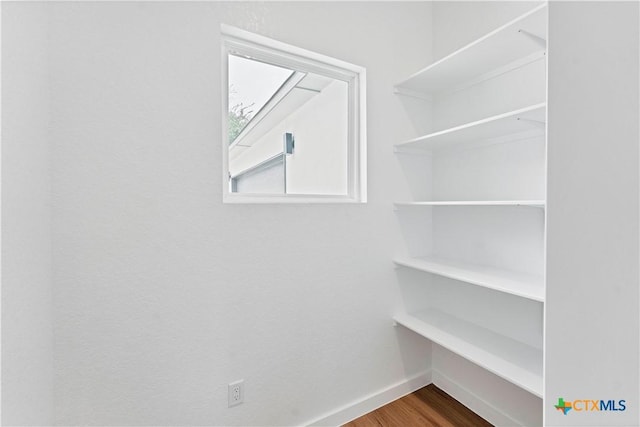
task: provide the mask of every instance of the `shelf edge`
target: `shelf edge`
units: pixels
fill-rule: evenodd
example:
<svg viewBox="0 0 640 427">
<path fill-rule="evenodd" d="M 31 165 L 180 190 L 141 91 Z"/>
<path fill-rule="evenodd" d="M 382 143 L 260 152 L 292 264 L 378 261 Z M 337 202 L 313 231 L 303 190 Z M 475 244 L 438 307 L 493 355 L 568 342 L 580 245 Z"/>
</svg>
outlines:
<svg viewBox="0 0 640 427">
<path fill-rule="evenodd" d="M 523 298 L 542 303 L 545 303 L 544 286 L 542 282 L 540 286 L 539 292 L 531 292 L 519 291 L 496 285 L 492 285 L 490 282 L 466 278 L 462 275 L 454 273 L 443 272 L 441 269 L 435 268 L 430 268 L 418 265 L 410 259 L 404 260 L 401 258 L 394 258 L 393 261 L 396 265 L 436 275 L 472 285 L 515 296 L 521 298 Z M 521 283 L 526 286 L 536 286 L 520 282 Z M 468 271 L 473 274 L 473 270 L 468 269 Z M 465 270 L 454 266 L 453 268 Z M 513 280 L 514 282 L 518 282 L 517 280 Z"/>
<path fill-rule="evenodd" d="M 485 206 L 489 207 L 492 206 L 497 207 L 501 206 L 508 207 L 528 207 L 545 209 L 547 203 L 543 200 L 510 200 L 488 201 L 479 201 L 475 200 L 473 201 L 433 201 L 411 202 L 394 202 L 395 207 L 437 207 L 441 206 L 444 207 L 448 206 L 455 207 L 481 207 Z"/>
<path fill-rule="evenodd" d="M 455 345 L 446 342 L 446 340 L 434 338 L 431 334 L 425 332 L 412 324 L 417 323 L 421 323 L 428 327 L 439 330 L 443 334 L 453 335 L 452 333 L 430 324 L 410 314 L 402 313 L 393 316 L 393 321 L 398 324 L 454 353 L 476 365 L 520 388 L 540 398 L 543 398 L 543 391 L 529 385 L 524 381 L 510 377 L 499 370 L 491 367 L 477 360 L 477 358 L 470 357 L 463 352 L 457 349 Z M 506 362 L 524 371 L 537 378 L 537 375 L 525 369 L 510 362 Z M 494 357 L 501 358 L 496 354 L 491 353 L 479 347 L 479 349 L 481 351 L 489 353 Z M 539 377 L 541 384 L 543 380 L 542 376 Z M 475 347 L 473 343 L 468 344 Z"/>
<path fill-rule="evenodd" d="M 467 129 L 471 129 L 475 127 L 505 119 L 538 110 L 539 109 L 546 108 L 546 102 L 543 102 L 504 113 L 467 123 L 428 134 L 399 143 L 394 146 L 399 147 L 407 146 L 415 143 L 429 140 L 443 135 L 447 135 Z"/>
<path fill-rule="evenodd" d="M 411 89 L 404 86 L 410 80 L 444 63 L 479 44 L 513 25 L 514 25 L 530 16 L 547 7 L 547 2 L 539 5 L 534 8 L 497 28 L 481 37 L 462 47 L 449 54 L 427 66 L 412 74 L 409 77 L 394 85 L 394 88 L 402 88 Z"/>
</svg>

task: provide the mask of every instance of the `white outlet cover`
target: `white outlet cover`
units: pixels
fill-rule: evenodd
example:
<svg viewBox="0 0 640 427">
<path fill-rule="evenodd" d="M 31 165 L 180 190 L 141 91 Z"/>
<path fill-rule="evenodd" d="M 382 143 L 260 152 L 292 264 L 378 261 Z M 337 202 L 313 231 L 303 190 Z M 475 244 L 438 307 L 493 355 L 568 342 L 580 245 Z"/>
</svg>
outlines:
<svg viewBox="0 0 640 427">
<path fill-rule="evenodd" d="M 244 380 L 239 380 L 228 384 L 228 407 L 232 407 L 243 403 L 244 399 Z"/>
</svg>

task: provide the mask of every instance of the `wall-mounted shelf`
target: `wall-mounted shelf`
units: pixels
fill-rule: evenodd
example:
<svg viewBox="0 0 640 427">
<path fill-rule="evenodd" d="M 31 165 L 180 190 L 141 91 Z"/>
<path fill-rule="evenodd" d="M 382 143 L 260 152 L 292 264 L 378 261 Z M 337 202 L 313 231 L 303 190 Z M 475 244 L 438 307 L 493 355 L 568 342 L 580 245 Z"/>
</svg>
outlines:
<svg viewBox="0 0 640 427">
<path fill-rule="evenodd" d="M 500 269 L 433 258 L 400 257 L 393 260 L 396 265 L 414 269 L 498 291 L 540 302 L 544 302 L 544 281 L 541 277 Z"/>
<path fill-rule="evenodd" d="M 518 140 L 517 135 L 529 137 L 541 136 L 545 135 L 545 104 L 541 103 L 524 108 L 476 121 L 416 138 L 396 145 L 396 149 L 401 152 L 404 148 L 427 150 L 436 150 L 447 147 L 452 147 L 457 145 L 478 143 L 503 137 L 510 136 L 510 140 Z"/>
<path fill-rule="evenodd" d="M 423 69 L 395 86 L 398 93 L 409 92 L 433 93 L 456 87 L 481 76 L 538 53 L 542 54 L 546 49 L 547 17 L 547 8 L 544 4 L 495 30 Z"/>
<path fill-rule="evenodd" d="M 520 387 L 537 396 L 542 398 L 542 351 L 474 324 L 434 309 L 411 314 L 401 314 L 394 316 L 394 321 L 441 346 L 459 355 L 504 379 Z"/>
<path fill-rule="evenodd" d="M 511 200 L 489 201 L 479 201 L 475 200 L 473 201 L 431 201 L 409 202 L 397 202 L 393 204 L 397 207 L 418 207 L 425 206 L 423 207 L 436 206 L 519 206 L 526 207 L 545 208 L 545 200 Z"/>
</svg>

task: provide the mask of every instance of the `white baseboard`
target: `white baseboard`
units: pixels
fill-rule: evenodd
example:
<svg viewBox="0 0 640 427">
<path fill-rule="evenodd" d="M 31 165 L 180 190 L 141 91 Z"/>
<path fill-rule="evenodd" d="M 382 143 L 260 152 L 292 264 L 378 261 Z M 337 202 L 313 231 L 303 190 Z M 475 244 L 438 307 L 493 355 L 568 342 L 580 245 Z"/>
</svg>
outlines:
<svg viewBox="0 0 640 427">
<path fill-rule="evenodd" d="M 431 370 L 429 370 L 402 381 L 376 392 L 333 411 L 315 420 L 305 424 L 308 426 L 340 426 L 376 409 L 417 390 L 431 383 Z"/>
<path fill-rule="evenodd" d="M 465 387 L 454 381 L 438 370 L 432 369 L 432 379 L 434 384 L 480 416 L 496 426 L 521 426 L 524 424 L 495 407 L 488 403 L 480 397 Z"/>
</svg>

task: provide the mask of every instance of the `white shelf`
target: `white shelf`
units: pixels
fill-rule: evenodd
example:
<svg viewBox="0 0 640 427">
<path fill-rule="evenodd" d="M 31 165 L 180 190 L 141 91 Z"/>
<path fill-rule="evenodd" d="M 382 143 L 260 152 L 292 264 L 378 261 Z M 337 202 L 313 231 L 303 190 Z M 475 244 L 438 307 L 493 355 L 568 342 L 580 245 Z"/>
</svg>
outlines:
<svg viewBox="0 0 640 427">
<path fill-rule="evenodd" d="M 545 132 L 545 116 L 546 104 L 542 103 L 469 123 L 416 138 L 396 145 L 400 151 L 405 148 L 428 150 L 434 150 L 464 144 L 472 144 L 504 137 L 520 135 L 526 137 L 544 136 Z"/>
<path fill-rule="evenodd" d="M 544 281 L 541 277 L 500 269 L 433 258 L 400 257 L 393 260 L 397 265 L 430 273 L 505 293 L 540 302 L 544 302 Z"/>
<path fill-rule="evenodd" d="M 429 93 L 439 91 L 457 86 L 522 59 L 546 50 L 547 16 L 546 4 L 543 4 L 447 56 L 416 73 L 404 81 L 396 85 L 398 92 L 417 92 Z"/>
<path fill-rule="evenodd" d="M 406 178 L 423 191 L 427 183 L 451 194 L 465 190 L 469 179 L 474 179 L 475 186 L 487 191 L 505 186 L 503 196 L 530 197 L 535 199 L 505 200 L 494 194 L 495 200 L 468 199 L 399 201 L 394 206 L 409 229 L 402 229 L 410 247 L 423 242 L 422 230 L 426 225 L 434 231 L 435 247 L 447 248 L 448 259 L 435 257 L 397 257 L 394 262 L 404 273 L 425 272 L 424 278 L 436 282 L 424 291 L 437 292 L 436 297 L 414 302 L 419 311 L 394 316 L 395 322 L 405 327 L 530 393 L 532 397 L 543 398 L 543 352 L 539 340 L 542 327 L 541 310 L 545 301 L 545 276 L 535 266 L 545 259 L 538 245 L 544 238 L 545 224 L 529 230 L 529 215 L 545 214 L 546 200 L 535 198 L 542 191 L 517 192 L 521 188 L 540 189 L 544 186 L 546 138 L 546 106 L 542 92 L 544 65 L 546 59 L 548 6 L 546 2 L 413 74 L 395 86 L 396 93 L 429 101 L 435 113 L 443 113 L 449 124 L 447 129 L 434 128 L 427 134 L 395 144 L 394 150 L 407 168 Z M 470 100 L 488 114 L 499 114 L 470 122 L 450 107 Z M 465 258 L 466 252 L 483 256 L 488 265 L 504 265 L 505 269 L 454 261 Z M 473 241 L 475 236 L 492 237 L 485 247 L 465 248 L 467 234 Z M 437 216 L 434 224 L 420 223 L 418 208 Z M 515 255 L 508 251 L 516 251 L 529 261 L 518 267 L 507 262 Z M 495 93 L 499 85 L 512 102 L 511 107 L 497 106 L 505 100 Z M 472 300 L 477 310 L 469 312 L 458 301 Z M 411 283 L 420 277 L 402 274 L 398 278 Z M 503 226 L 503 214 L 508 214 L 508 227 Z M 409 161 L 415 156 L 424 156 L 424 160 Z M 421 227 L 412 236 L 411 227 Z M 439 183 L 447 183 L 446 188 L 438 188 Z M 447 227 L 441 233 L 437 226 Z M 491 323 L 501 319 L 504 323 Z"/>
<path fill-rule="evenodd" d="M 542 398 L 542 364 L 543 358 L 542 351 L 489 330 L 437 310 L 427 310 L 412 314 L 398 314 L 393 319 L 399 324 L 409 329 L 527 391 Z"/>
<path fill-rule="evenodd" d="M 393 204 L 397 207 L 408 207 L 431 206 L 519 206 L 528 207 L 545 208 L 545 200 L 511 200 L 489 201 L 479 201 L 475 200 L 473 201 L 433 201 L 411 202 L 397 202 Z"/>
</svg>

